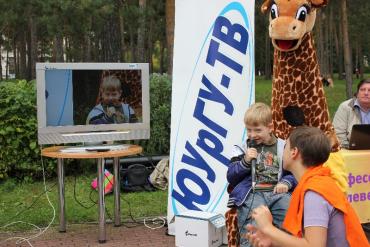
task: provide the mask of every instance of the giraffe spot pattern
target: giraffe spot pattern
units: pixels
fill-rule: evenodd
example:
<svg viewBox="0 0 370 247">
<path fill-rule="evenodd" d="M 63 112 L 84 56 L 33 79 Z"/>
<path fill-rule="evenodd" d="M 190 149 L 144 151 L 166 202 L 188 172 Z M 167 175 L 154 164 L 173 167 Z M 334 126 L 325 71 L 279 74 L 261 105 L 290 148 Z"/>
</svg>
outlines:
<svg viewBox="0 0 370 247">
<path fill-rule="evenodd" d="M 274 55 L 274 76 L 272 92 L 272 112 L 274 124 L 274 131 L 278 137 L 286 139 L 292 129 L 283 118 L 282 109 L 289 105 L 294 105 L 299 107 L 303 110 L 305 117 L 305 123 L 311 126 L 315 126 L 320 128 L 325 132 L 333 136 L 333 140 L 337 140 L 333 127 L 329 119 L 327 104 L 321 80 L 317 59 L 316 52 L 313 46 L 313 40 L 310 32 L 305 35 L 299 48 L 290 52 L 282 52 L 275 50 Z M 334 141 L 333 148 L 339 144 Z"/>
</svg>

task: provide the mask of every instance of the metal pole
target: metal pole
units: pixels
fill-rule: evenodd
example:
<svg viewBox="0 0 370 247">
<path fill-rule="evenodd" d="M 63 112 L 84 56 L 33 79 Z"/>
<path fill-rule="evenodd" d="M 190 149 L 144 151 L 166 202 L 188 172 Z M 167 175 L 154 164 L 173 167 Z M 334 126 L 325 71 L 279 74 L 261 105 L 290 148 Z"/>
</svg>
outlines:
<svg viewBox="0 0 370 247">
<path fill-rule="evenodd" d="M 114 226 L 118 227 L 119 226 L 121 225 L 120 210 L 120 166 L 119 159 L 120 158 L 116 157 L 114 159 L 114 210 L 115 208 L 114 217 Z"/>
<path fill-rule="evenodd" d="M 98 162 L 97 166 L 98 170 L 98 191 L 99 199 L 98 197 L 99 209 L 99 243 L 105 243 L 106 241 L 105 217 L 105 210 L 104 191 L 104 165 L 103 161 L 104 162 L 103 158 L 98 158 Z"/>
<path fill-rule="evenodd" d="M 62 158 L 58 158 L 57 161 L 58 171 L 57 169 L 58 179 L 58 184 L 59 204 L 59 217 L 60 225 L 59 232 L 66 232 L 65 210 L 65 201 L 64 182 L 64 162 Z"/>
</svg>

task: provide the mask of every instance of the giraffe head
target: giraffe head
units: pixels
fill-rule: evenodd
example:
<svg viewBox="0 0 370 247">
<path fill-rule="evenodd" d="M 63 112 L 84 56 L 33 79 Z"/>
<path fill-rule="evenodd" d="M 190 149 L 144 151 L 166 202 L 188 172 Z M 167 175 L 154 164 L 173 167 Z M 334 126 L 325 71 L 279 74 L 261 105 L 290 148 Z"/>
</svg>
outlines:
<svg viewBox="0 0 370 247">
<path fill-rule="evenodd" d="M 272 40 L 273 46 L 278 50 L 286 52 L 287 51 L 293 51 L 299 47 L 305 34 L 313 30 L 316 17 L 316 8 L 319 8 L 327 4 L 328 0 L 265 0 L 261 8 L 262 13 L 270 13 L 269 34 Z"/>
</svg>

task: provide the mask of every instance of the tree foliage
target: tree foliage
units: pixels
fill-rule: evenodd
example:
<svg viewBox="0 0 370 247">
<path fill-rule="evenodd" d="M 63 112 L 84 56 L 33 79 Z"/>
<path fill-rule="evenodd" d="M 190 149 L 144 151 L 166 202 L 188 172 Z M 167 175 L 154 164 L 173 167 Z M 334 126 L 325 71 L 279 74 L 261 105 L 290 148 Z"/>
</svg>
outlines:
<svg viewBox="0 0 370 247">
<path fill-rule="evenodd" d="M 167 47 L 165 33 L 166 27 L 165 0 L 149 1 L 139 0 L 34 0 L 30 1 L 20 0 L 9 1 L 5 0 L 0 0 L 0 35 L 4 40 L 0 43 L 2 50 L 10 51 L 15 60 L 15 73 L 17 78 L 30 80 L 34 78 L 35 62 L 53 61 L 64 62 L 149 62 L 153 72 L 166 72 L 166 51 Z"/>
</svg>

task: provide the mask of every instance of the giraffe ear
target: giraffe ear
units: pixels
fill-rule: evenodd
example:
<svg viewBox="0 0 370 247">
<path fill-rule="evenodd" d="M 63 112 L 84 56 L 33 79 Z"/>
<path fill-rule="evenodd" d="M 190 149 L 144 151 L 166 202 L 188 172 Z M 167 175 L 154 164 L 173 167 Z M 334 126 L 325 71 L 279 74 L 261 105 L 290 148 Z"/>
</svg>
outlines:
<svg viewBox="0 0 370 247">
<path fill-rule="evenodd" d="M 269 10 L 273 2 L 273 0 L 265 0 L 261 7 L 261 12 L 264 14 L 266 14 Z"/>
<path fill-rule="evenodd" d="M 329 0 L 310 0 L 311 3 L 313 7 L 318 8 L 325 6 L 326 6 Z"/>
</svg>

